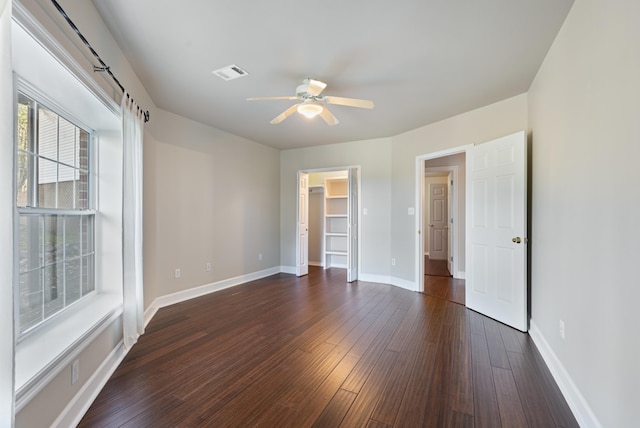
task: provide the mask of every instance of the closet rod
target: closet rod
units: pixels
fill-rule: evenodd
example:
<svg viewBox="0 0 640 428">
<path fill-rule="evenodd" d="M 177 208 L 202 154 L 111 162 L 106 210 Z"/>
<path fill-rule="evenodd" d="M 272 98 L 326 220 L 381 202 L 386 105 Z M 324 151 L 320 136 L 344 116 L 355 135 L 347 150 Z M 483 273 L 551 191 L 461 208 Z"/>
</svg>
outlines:
<svg viewBox="0 0 640 428">
<path fill-rule="evenodd" d="M 133 101 L 132 98 L 107 65 L 101 58 L 70 18 L 58 3 L 56 0 L 51 0 L 52 3 L 85 45 L 100 64 L 100 66 L 93 66 L 94 72 L 102 72 L 106 71 L 126 96 Z M 148 122 L 150 117 L 149 110 L 146 111 L 142 111 L 144 118 L 144 122 Z M 142 110 L 139 106 L 137 106 L 138 110 Z"/>
</svg>

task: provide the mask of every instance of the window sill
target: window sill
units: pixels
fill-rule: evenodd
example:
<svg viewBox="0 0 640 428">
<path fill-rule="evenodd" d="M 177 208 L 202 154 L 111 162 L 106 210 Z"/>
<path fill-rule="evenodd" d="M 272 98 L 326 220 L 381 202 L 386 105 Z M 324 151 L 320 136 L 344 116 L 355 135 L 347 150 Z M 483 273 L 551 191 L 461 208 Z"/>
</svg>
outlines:
<svg viewBox="0 0 640 428">
<path fill-rule="evenodd" d="M 47 325 L 30 334 L 16 345 L 15 368 L 16 396 L 16 411 L 18 411 L 72 361 L 87 344 L 115 319 L 122 314 L 122 296 L 117 294 L 107 294 L 101 293 L 89 298 L 86 303 L 70 309 Z"/>
</svg>

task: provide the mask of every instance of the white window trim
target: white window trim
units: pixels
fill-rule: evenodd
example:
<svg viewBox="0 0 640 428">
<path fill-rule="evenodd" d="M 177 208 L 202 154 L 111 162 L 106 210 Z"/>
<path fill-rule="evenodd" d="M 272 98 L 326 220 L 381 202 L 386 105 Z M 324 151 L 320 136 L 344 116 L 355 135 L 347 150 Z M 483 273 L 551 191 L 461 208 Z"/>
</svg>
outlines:
<svg viewBox="0 0 640 428">
<path fill-rule="evenodd" d="M 24 90 L 24 85 L 19 89 L 27 95 L 32 95 L 64 117 L 79 118 L 75 123 L 87 130 L 91 130 L 94 154 L 91 155 L 90 178 L 94 200 L 92 206 L 99 210 L 95 216 L 95 253 L 96 293 L 87 297 L 87 304 L 73 305 L 63 311 L 53 320 L 30 333 L 17 344 L 15 350 L 15 365 L 16 413 L 20 410 L 70 364 L 99 335 L 122 318 L 122 309 L 121 260 L 121 240 L 115 238 L 120 227 L 118 193 L 122 191 L 118 172 L 112 168 L 113 162 L 117 161 L 121 124 L 119 105 L 112 100 L 96 84 L 86 84 L 93 80 L 40 25 L 22 6 L 14 9 L 12 31 L 13 41 L 26 49 L 13 49 L 14 59 L 18 51 L 24 58 L 20 61 L 14 61 L 14 72 L 25 80 L 33 83 L 36 94 Z M 38 75 L 38 69 L 48 69 L 48 81 L 62 78 L 61 85 L 51 89 L 51 97 L 40 97 L 44 89 Z M 50 102 L 70 96 L 82 98 L 88 96 L 94 98 L 80 108 L 78 103 L 68 110 L 58 102 Z M 100 180 L 108 182 L 103 196 L 96 193 Z M 106 177 L 100 174 L 100 162 L 104 162 L 110 167 L 105 169 Z M 83 120 L 86 110 L 92 119 Z M 100 161 L 103 144 L 106 156 Z M 33 64 L 41 64 L 34 71 Z M 95 109 L 89 113 L 87 108 Z M 66 96 L 60 97 L 62 91 Z M 85 126 L 89 123 L 96 126 Z"/>
<path fill-rule="evenodd" d="M 85 304 L 72 306 L 59 314 L 53 322 L 43 324 L 40 328 L 27 335 L 16 347 L 16 370 L 15 374 L 16 390 L 16 413 L 20 410 L 77 357 L 94 339 L 122 315 L 122 297 L 115 294 L 97 293 L 86 298 Z"/>
</svg>

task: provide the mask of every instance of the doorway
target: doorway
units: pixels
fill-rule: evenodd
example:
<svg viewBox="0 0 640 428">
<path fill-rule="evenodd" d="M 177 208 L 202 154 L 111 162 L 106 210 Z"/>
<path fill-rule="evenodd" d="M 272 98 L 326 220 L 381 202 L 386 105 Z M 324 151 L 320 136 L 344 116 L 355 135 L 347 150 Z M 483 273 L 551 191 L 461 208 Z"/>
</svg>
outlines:
<svg viewBox="0 0 640 428">
<path fill-rule="evenodd" d="M 465 304 L 465 172 L 467 146 L 426 155 L 417 158 L 417 169 L 419 176 L 416 180 L 417 186 L 417 218 L 419 234 L 416 265 L 419 291 L 460 304 Z"/>
<path fill-rule="evenodd" d="M 343 167 L 298 171 L 297 235 L 296 250 L 296 275 L 301 276 L 307 274 L 309 265 L 325 268 L 341 268 L 347 270 L 347 281 L 352 282 L 358 279 L 359 271 L 359 220 L 359 167 Z"/>
</svg>

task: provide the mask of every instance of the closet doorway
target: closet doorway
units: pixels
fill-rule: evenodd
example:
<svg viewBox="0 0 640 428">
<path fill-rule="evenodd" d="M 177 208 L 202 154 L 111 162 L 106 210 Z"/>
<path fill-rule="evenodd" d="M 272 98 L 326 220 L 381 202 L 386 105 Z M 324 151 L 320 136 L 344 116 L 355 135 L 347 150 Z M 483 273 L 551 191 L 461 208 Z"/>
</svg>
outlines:
<svg viewBox="0 0 640 428">
<path fill-rule="evenodd" d="M 348 167 L 346 168 L 334 168 L 298 171 L 297 235 L 296 250 L 297 258 L 296 275 L 301 276 L 307 274 L 309 265 L 321 267 L 325 269 L 333 268 L 346 269 L 348 283 L 358 279 L 359 265 L 359 167 Z"/>
</svg>

